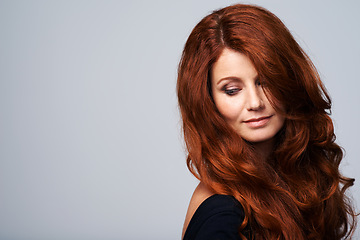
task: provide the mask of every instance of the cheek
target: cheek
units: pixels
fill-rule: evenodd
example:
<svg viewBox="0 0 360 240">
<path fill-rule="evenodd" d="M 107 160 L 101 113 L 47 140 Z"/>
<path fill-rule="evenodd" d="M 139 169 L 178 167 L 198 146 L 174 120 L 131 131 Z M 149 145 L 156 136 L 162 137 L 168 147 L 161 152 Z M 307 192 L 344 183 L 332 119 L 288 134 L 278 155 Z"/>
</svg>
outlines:
<svg viewBox="0 0 360 240">
<path fill-rule="evenodd" d="M 215 103 L 217 108 L 220 113 L 225 119 L 231 123 L 232 121 L 236 121 L 239 117 L 241 112 L 241 107 L 237 105 L 240 105 L 233 102 L 235 101 L 230 101 L 229 99 L 223 100 L 225 99 L 218 99 Z"/>
<path fill-rule="evenodd" d="M 285 117 L 281 116 L 282 115 L 277 114 L 278 118 L 278 127 L 281 129 L 284 125 L 285 121 Z"/>
</svg>

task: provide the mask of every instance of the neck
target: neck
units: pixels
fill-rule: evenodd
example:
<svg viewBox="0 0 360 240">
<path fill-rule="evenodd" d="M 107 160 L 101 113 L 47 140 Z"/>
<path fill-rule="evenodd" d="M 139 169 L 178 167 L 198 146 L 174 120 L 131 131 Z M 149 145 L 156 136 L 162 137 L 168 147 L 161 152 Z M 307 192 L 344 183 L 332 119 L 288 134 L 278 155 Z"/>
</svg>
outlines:
<svg viewBox="0 0 360 240">
<path fill-rule="evenodd" d="M 275 139 L 273 138 L 270 139 L 263 142 L 253 143 L 254 148 L 257 153 L 259 153 L 260 156 L 262 160 L 266 161 L 267 159 L 273 151 L 274 149 Z"/>
</svg>

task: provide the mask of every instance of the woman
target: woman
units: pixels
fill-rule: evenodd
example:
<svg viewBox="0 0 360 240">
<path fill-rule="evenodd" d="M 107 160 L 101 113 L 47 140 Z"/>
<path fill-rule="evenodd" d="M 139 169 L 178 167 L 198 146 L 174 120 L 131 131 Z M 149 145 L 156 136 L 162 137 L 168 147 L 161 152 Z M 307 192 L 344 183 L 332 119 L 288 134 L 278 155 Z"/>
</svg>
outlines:
<svg viewBox="0 0 360 240">
<path fill-rule="evenodd" d="M 239 4 L 216 11 L 202 19 L 193 30 L 186 43 L 179 67 L 177 88 L 179 104 L 183 122 L 184 137 L 188 153 L 187 163 L 189 170 L 201 181 L 191 199 L 184 226 L 183 239 L 341 239 L 351 237 L 355 224 L 355 215 L 350 203 L 344 194 L 345 190 L 353 185 L 354 179 L 346 178 L 339 173 L 339 165 L 343 157 L 341 148 L 334 142 L 335 138 L 332 121 L 329 116 L 331 105 L 330 99 L 313 64 L 280 20 L 270 12 L 257 6 Z"/>
</svg>

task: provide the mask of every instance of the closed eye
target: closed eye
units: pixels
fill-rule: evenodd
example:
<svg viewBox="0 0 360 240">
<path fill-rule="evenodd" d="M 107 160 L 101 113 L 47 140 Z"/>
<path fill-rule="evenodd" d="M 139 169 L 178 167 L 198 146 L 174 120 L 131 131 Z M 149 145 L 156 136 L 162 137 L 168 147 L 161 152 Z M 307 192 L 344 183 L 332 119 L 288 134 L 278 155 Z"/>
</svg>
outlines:
<svg viewBox="0 0 360 240">
<path fill-rule="evenodd" d="M 228 96 L 232 96 L 236 94 L 240 91 L 242 90 L 238 88 L 232 88 L 230 89 L 224 89 L 225 94 L 230 95 Z"/>
</svg>

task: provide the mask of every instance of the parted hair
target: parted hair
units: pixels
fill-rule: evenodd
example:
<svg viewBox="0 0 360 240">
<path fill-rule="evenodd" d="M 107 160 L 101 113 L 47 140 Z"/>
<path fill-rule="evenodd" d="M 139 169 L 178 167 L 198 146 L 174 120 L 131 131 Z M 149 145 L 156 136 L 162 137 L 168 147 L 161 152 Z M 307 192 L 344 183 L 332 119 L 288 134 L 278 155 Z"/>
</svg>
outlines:
<svg viewBox="0 0 360 240">
<path fill-rule="evenodd" d="M 177 93 L 183 126 L 183 133 L 188 154 L 187 165 L 190 171 L 209 188 L 216 193 L 234 196 L 244 207 L 245 219 L 239 229 L 240 237 L 246 239 L 242 233 L 248 225 L 253 239 L 320 239 L 333 240 L 350 238 L 354 230 L 356 222 L 354 210 L 344 191 L 353 185 L 354 179 L 343 177 L 339 171 L 339 165 L 343 157 L 343 151 L 335 142 L 334 126 L 330 117 L 331 100 L 313 64 L 285 26 L 275 15 L 263 8 L 253 5 L 238 4 L 215 11 L 201 20 L 192 31 L 185 45 L 178 70 Z M 259 78 L 267 97 L 278 113 L 284 115 L 286 120 L 283 127 L 275 137 L 276 141 L 273 152 L 266 161 L 261 159 L 251 143 L 244 140 L 228 125 L 217 109 L 212 98 L 210 71 L 225 47 L 243 53 L 250 59 L 258 73 Z"/>
</svg>

